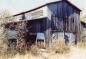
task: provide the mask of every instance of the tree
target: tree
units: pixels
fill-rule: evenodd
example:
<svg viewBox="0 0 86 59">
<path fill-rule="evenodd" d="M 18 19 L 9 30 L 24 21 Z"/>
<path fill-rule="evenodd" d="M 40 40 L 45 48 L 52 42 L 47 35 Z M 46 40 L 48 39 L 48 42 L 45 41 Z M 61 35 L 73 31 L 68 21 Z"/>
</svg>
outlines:
<svg viewBox="0 0 86 59">
<path fill-rule="evenodd" d="M 6 18 L 9 17 L 11 15 L 9 11 L 5 10 L 1 12 L 0 13 L 0 52 L 2 52 L 2 53 L 6 51 L 8 46 L 7 47 L 8 41 L 6 35 L 6 31 L 4 23 L 5 23 L 12 19 L 13 18 Z"/>
</svg>

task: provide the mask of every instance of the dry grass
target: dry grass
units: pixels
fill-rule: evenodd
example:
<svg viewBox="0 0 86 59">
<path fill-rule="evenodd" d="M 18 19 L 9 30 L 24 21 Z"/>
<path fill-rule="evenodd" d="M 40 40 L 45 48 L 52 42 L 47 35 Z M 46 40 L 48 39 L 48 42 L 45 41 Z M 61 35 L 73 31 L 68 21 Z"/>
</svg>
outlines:
<svg viewBox="0 0 86 59">
<path fill-rule="evenodd" d="M 51 52 L 58 53 L 62 54 L 67 53 L 70 51 L 70 47 L 66 45 L 64 41 L 62 40 L 58 40 L 54 41 L 49 49 Z"/>
<path fill-rule="evenodd" d="M 31 47 L 30 51 L 23 55 L 19 54 L 14 55 L 16 56 L 8 57 L 8 58 L 4 56 L 3 57 L 3 58 L 0 57 L 0 59 L 76 59 L 76 58 L 81 59 L 85 59 L 86 57 L 86 50 L 77 48 L 75 47 L 71 47 L 67 46 L 63 40 L 57 40 L 53 42 L 50 48 L 47 48 L 50 50 L 47 50 L 51 52 L 46 53 L 48 52 L 44 52 L 40 54 L 39 48 L 36 46 L 35 45 L 31 46 Z M 54 54 L 50 53 L 52 52 L 56 53 Z M 68 53 L 69 54 L 66 54 L 64 53 Z M 13 50 L 12 49 L 12 51 L 13 51 Z M 69 53 L 69 52 L 70 52 L 71 53 Z M 56 54 L 57 53 L 59 54 Z"/>
<path fill-rule="evenodd" d="M 54 54 L 46 53 L 46 52 L 41 55 L 35 56 L 29 53 L 28 53 L 24 55 L 22 55 L 18 54 L 11 58 L 7 58 L 10 59 L 86 59 L 86 50 L 77 49 L 76 47 L 71 47 L 72 51 L 71 50 L 70 54 Z M 0 57 L 0 59 L 1 59 L 1 58 Z M 4 59 L 4 58 L 3 57 L 3 59 Z"/>
<path fill-rule="evenodd" d="M 78 42 L 77 47 L 80 48 L 86 48 L 86 37 L 82 37 L 84 38 L 81 38 L 80 42 Z"/>
<path fill-rule="evenodd" d="M 39 53 L 39 49 L 36 45 L 32 45 L 29 51 L 30 53 L 34 55 L 38 55 Z"/>
</svg>

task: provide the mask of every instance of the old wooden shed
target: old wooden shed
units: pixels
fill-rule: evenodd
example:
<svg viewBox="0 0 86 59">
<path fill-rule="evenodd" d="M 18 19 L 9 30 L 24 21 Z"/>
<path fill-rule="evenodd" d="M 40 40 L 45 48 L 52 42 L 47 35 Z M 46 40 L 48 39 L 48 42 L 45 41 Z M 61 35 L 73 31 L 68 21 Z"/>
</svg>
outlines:
<svg viewBox="0 0 86 59">
<path fill-rule="evenodd" d="M 36 41 L 36 37 L 37 33 L 44 33 L 46 40 L 45 38 L 45 43 L 48 47 L 50 42 L 51 43 L 53 39 L 55 39 L 56 36 L 56 39 L 63 39 L 67 40 L 71 43 L 75 43 L 73 42 L 77 43 L 78 40 L 79 42 L 80 34 L 80 12 L 81 10 L 67 0 L 58 0 L 54 2 L 47 3 L 41 6 L 31 10 L 27 11 L 14 15 L 12 16 L 14 17 L 13 21 L 12 21 L 8 23 L 13 23 L 15 25 L 18 23 L 23 23 L 20 25 L 24 26 L 20 28 L 23 29 L 23 33 L 25 31 L 26 34 L 25 35 L 26 41 L 30 42 L 32 39 L 32 41 Z"/>
</svg>

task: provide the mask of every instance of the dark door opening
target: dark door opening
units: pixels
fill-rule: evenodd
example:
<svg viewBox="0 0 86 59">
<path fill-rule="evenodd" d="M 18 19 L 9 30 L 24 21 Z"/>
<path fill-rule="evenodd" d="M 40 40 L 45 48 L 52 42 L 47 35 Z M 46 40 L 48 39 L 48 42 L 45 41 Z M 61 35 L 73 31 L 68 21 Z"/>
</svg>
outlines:
<svg viewBox="0 0 86 59">
<path fill-rule="evenodd" d="M 31 46 L 32 45 L 36 44 L 36 39 L 37 33 L 40 33 L 38 32 L 44 33 L 46 25 L 45 27 L 45 19 L 46 18 L 42 19 L 31 20 L 27 22 L 27 27 L 26 25 L 28 32 L 26 34 L 25 39 L 27 44 Z"/>
</svg>

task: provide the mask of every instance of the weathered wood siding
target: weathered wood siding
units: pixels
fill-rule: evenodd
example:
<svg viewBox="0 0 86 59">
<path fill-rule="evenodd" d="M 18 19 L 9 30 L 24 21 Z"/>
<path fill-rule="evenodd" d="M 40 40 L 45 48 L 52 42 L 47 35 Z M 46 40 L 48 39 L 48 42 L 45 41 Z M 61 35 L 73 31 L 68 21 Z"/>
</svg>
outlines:
<svg viewBox="0 0 86 59">
<path fill-rule="evenodd" d="M 47 31 L 51 31 L 50 32 L 52 35 L 52 31 L 65 32 L 74 33 L 76 36 L 76 41 L 79 40 L 80 34 L 80 17 L 79 19 L 80 15 L 80 11 L 68 3 L 64 1 L 62 1 L 60 2 L 48 5 L 48 16 L 49 14 L 48 19 L 50 20 L 48 24 L 50 26 L 51 25 L 50 29 L 52 29 Z M 49 34 L 48 36 L 50 37 Z M 51 24 L 50 25 L 50 23 L 51 23 Z"/>
</svg>

